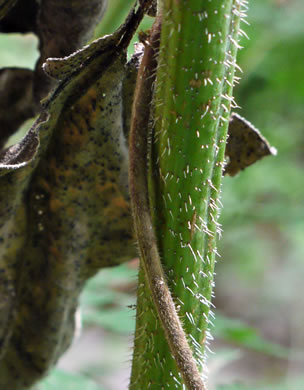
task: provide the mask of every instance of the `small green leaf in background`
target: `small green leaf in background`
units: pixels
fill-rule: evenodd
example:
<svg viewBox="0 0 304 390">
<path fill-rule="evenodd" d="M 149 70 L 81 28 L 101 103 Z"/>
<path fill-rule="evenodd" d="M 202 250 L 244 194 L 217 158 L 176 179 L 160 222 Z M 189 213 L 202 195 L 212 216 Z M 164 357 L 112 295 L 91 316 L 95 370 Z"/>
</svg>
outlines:
<svg viewBox="0 0 304 390">
<path fill-rule="evenodd" d="M 251 387 L 249 387 L 243 384 L 234 384 L 230 385 L 223 385 L 217 386 L 217 390 L 255 390 Z"/>
<path fill-rule="evenodd" d="M 97 385 L 93 381 L 86 377 L 82 375 L 73 374 L 69 373 L 59 370 L 54 370 L 52 374 L 45 379 L 38 387 L 37 385 L 37 390 L 62 390 L 60 389 L 69 390 L 107 390 Z"/>
<path fill-rule="evenodd" d="M 129 334 L 133 332 L 135 328 L 135 320 L 133 311 L 129 308 L 135 304 L 135 299 L 136 279 L 137 269 L 133 269 L 124 264 L 118 267 L 104 270 L 89 281 L 81 297 L 82 317 L 85 326 L 96 325 L 108 330 L 118 333 Z M 130 283 L 134 282 L 134 289 L 131 285 L 131 289 L 135 293 L 130 295 Z"/>
<path fill-rule="evenodd" d="M 304 377 L 303 376 L 296 379 L 289 380 L 283 383 L 277 383 L 272 385 L 266 384 L 256 384 L 249 386 L 241 383 L 226 385 L 220 385 L 216 387 L 216 390 L 303 390 Z"/>
<path fill-rule="evenodd" d="M 259 334 L 258 330 L 254 328 L 249 326 L 243 322 L 237 319 L 229 318 L 220 314 L 216 311 L 215 327 L 213 331 L 213 336 L 217 339 L 221 339 L 252 350 L 276 357 L 283 358 L 288 358 L 290 352 L 289 349 L 275 343 L 268 341 Z"/>
</svg>

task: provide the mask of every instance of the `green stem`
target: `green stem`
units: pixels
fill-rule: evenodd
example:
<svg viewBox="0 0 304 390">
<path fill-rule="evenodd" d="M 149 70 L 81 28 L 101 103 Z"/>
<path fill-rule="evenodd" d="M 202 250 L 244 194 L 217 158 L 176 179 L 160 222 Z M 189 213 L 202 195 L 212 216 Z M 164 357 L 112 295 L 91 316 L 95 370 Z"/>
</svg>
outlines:
<svg viewBox="0 0 304 390">
<path fill-rule="evenodd" d="M 158 251 L 157 242 L 152 224 L 148 193 L 147 169 L 148 135 L 150 106 L 157 62 L 156 58 L 158 50 L 162 17 L 158 16 L 153 26 L 150 38 L 145 44 L 145 51 L 138 74 L 133 104 L 129 147 L 130 157 L 130 167 L 129 171 L 130 193 L 135 229 L 140 251 L 141 262 L 157 314 L 165 333 L 170 349 L 185 383 L 189 389 L 198 390 L 203 390 L 204 386 L 186 338 L 170 292 L 168 288 Z"/>
<path fill-rule="evenodd" d="M 209 337 L 209 319 L 213 284 L 213 276 L 216 253 L 216 239 L 220 229 L 218 219 L 220 189 L 230 107 L 237 47 L 239 11 L 241 4 L 238 0 L 214 0 L 206 2 L 199 0 L 165 0 L 163 6 L 163 21 L 154 106 L 155 129 L 152 141 L 152 151 L 149 183 L 153 222 L 158 242 L 158 248 L 170 290 L 199 370 L 203 369 L 205 361 L 205 347 Z M 190 389 L 179 369 L 168 344 L 151 297 L 150 287 L 141 268 L 139 276 L 138 299 L 134 355 L 130 389 Z"/>
</svg>

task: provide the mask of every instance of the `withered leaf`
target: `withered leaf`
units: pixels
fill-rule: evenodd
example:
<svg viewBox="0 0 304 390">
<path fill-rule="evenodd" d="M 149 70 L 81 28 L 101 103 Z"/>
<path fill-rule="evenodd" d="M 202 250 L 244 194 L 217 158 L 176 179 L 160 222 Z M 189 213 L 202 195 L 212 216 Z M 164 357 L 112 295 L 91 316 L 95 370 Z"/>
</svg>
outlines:
<svg viewBox="0 0 304 390">
<path fill-rule="evenodd" d="M 85 3 L 79 0 L 73 0 L 66 5 L 60 0 L 45 0 L 38 3 L 36 0 L 0 1 L 0 15 L 4 15 L 0 23 L 0 32 L 33 32 L 38 35 L 39 41 L 40 56 L 34 74 L 31 70 L 12 68 L 0 70 L 0 149 L 3 147 L 8 137 L 15 132 L 23 121 L 39 113 L 41 109 L 39 101 L 57 84 L 42 71 L 42 64 L 47 57 L 62 56 L 70 54 L 86 43 L 93 33 L 95 26 L 100 20 L 106 8 L 107 0 L 95 0 Z M 3 10 L 8 11 L 5 15 Z"/>
<path fill-rule="evenodd" d="M 32 162 L 37 152 L 39 145 L 39 139 L 38 134 L 35 128 L 32 128 L 23 138 L 20 142 L 0 151 L 0 176 L 5 175 L 9 172 L 25 166 Z"/>
<path fill-rule="evenodd" d="M 228 162 L 223 173 L 226 175 L 234 176 L 240 171 L 253 164 L 257 161 L 268 155 L 276 155 L 277 152 L 275 148 L 270 146 L 267 140 L 262 135 L 259 130 L 254 127 L 251 123 L 236 113 L 232 113 L 230 119 L 228 133 L 228 137 L 225 154 L 228 158 Z"/>
<path fill-rule="evenodd" d="M 73 101 L 71 106 L 67 103 L 77 85 L 83 81 L 81 75 L 63 88 L 48 106 L 50 118 L 46 121 L 39 120 L 31 131 L 33 138 L 39 130 L 41 144 L 36 158 L 25 167 L 7 173 L 2 180 L 1 187 L 6 189 L 1 200 L 2 222 L 1 237 L 6 246 L 17 248 L 13 251 L 5 251 L 5 256 L 0 260 L 2 272 L 7 278 L 2 285 L 9 285 L 13 295 L 17 294 L 18 309 L 13 321 L 11 315 L 14 305 L 9 301 L 5 289 L 7 307 L 1 318 L 10 321 L 10 328 L 14 330 L 10 340 L 4 343 L 7 347 L 0 365 L 0 388 L 26 389 L 53 365 L 69 344 L 73 335 L 74 316 L 77 305 L 78 296 L 86 279 L 91 276 L 101 267 L 119 263 L 135 254 L 133 243 L 129 205 L 123 194 L 126 178 L 121 169 L 127 157 L 126 143 L 122 133 L 121 85 L 124 73 L 123 58 L 119 58 L 84 94 Z M 23 219 L 21 224 L 16 223 L 16 218 Z M 7 329 L 3 323 L 1 330 Z M 8 191 L 12 196 L 7 198 Z M 23 189 L 25 195 L 19 193 Z M 62 105 L 64 112 L 59 110 Z"/>
<path fill-rule="evenodd" d="M 73 57 L 74 64 L 73 69 L 44 103 L 44 110 L 24 140 L 15 149 L 26 152 L 39 135 L 40 147 L 33 147 L 35 158 L 23 162 L 23 166 L 16 169 L 13 156 L 2 161 L 0 184 L 0 248 L 3 255 L 0 259 L 2 290 L 1 289 L 0 323 L 0 388 L 26 389 L 47 372 L 69 345 L 73 336 L 74 318 L 80 292 L 86 280 L 102 267 L 120 263 L 136 255 L 131 227 L 132 223 L 128 199 L 127 176 L 128 151 L 123 129 L 123 117 L 122 86 L 126 71 L 126 60 L 125 49 L 129 40 L 122 39 L 122 31 L 117 43 L 117 34 L 98 43 L 102 49 L 90 54 L 89 58 L 80 52 Z"/>
</svg>

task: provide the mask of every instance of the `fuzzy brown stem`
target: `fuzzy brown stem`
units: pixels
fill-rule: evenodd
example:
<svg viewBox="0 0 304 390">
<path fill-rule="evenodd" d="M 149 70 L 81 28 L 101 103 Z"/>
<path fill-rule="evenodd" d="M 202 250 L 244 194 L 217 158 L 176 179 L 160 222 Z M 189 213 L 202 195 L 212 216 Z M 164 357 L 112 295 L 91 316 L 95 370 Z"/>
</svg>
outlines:
<svg viewBox="0 0 304 390">
<path fill-rule="evenodd" d="M 129 174 L 130 195 L 134 221 L 135 230 L 139 246 L 141 261 L 156 309 L 172 354 L 188 390 L 204 390 L 205 387 L 188 343 L 168 287 L 158 251 L 157 241 L 153 227 L 149 203 L 147 174 L 148 166 L 147 158 L 148 152 L 148 128 L 153 90 L 153 84 L 155 80 L 161 25 L 161 17 L 158 16 L 152 28 L 150 36 L 145 44 L 145 50 L 143 59 L 138 73 L 133 105 L 132 112 L 129 148 L 130 157 Z"/>
</svg>

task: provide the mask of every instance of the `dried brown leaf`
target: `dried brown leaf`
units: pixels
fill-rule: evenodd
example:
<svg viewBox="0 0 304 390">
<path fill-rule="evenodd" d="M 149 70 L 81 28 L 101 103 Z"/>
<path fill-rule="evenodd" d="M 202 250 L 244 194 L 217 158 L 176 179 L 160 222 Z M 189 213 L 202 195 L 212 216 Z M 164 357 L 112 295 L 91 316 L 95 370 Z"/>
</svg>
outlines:
<svg viewBox="0 0 304 390">
<path fill-rule="evenodd" d="M 127 184 L 127 165 L 128 153 L 126 140 L 123 131 L 123 115 L 122 86 L 126 71 L 126 59 L 125 50 L 132 35 L 126 26 L 126 34 L 122 32 L 92 45 L 96 50 L 87 57 L 81 51 L 73 58 L 74 64 L 73 69 L 44 103 L 43 112 L 24 140 L 15 148 L 25 151 L 39 138 L 41 147 L 34 146 L 31 160 L 16 162 L 23 165 L 17 169 L 11 156 L 3 160 L 0 169 L 4 174 L 0 179 L 0 242 L 3 255 L 0 259 L 2 284 L 8 288 L 0 290 L 1 305 L 1 321 L 2 359 L 0 365 L 0 388 L 12 388 L 16 390 L 24 390 L 45 374 L 69 345 L 73 336 L 74 318 L 80 293 L 86 280 L 104 266 L 114 265 L 134 257 L 136 252 L 133 236 Z M 137 28 L 139 15 L 134 13 L 128 27 Z M 4 331 L 9 327 L 12 334 Z"/>
<path fill-rule="evenodd" d="M 240 171 L 253 164 L 257 161 L 268 155 L 276 155 L 276 149 L 270 146 L 265 137 L 248 121 L 236 113 L 232 113 L 229 124 L 228 137 L 226 148 L 226 155 L 228 158 L 228 163 L 225 168 L 224 174 L 232 176 L 236 175 Z"/>
</svg>

